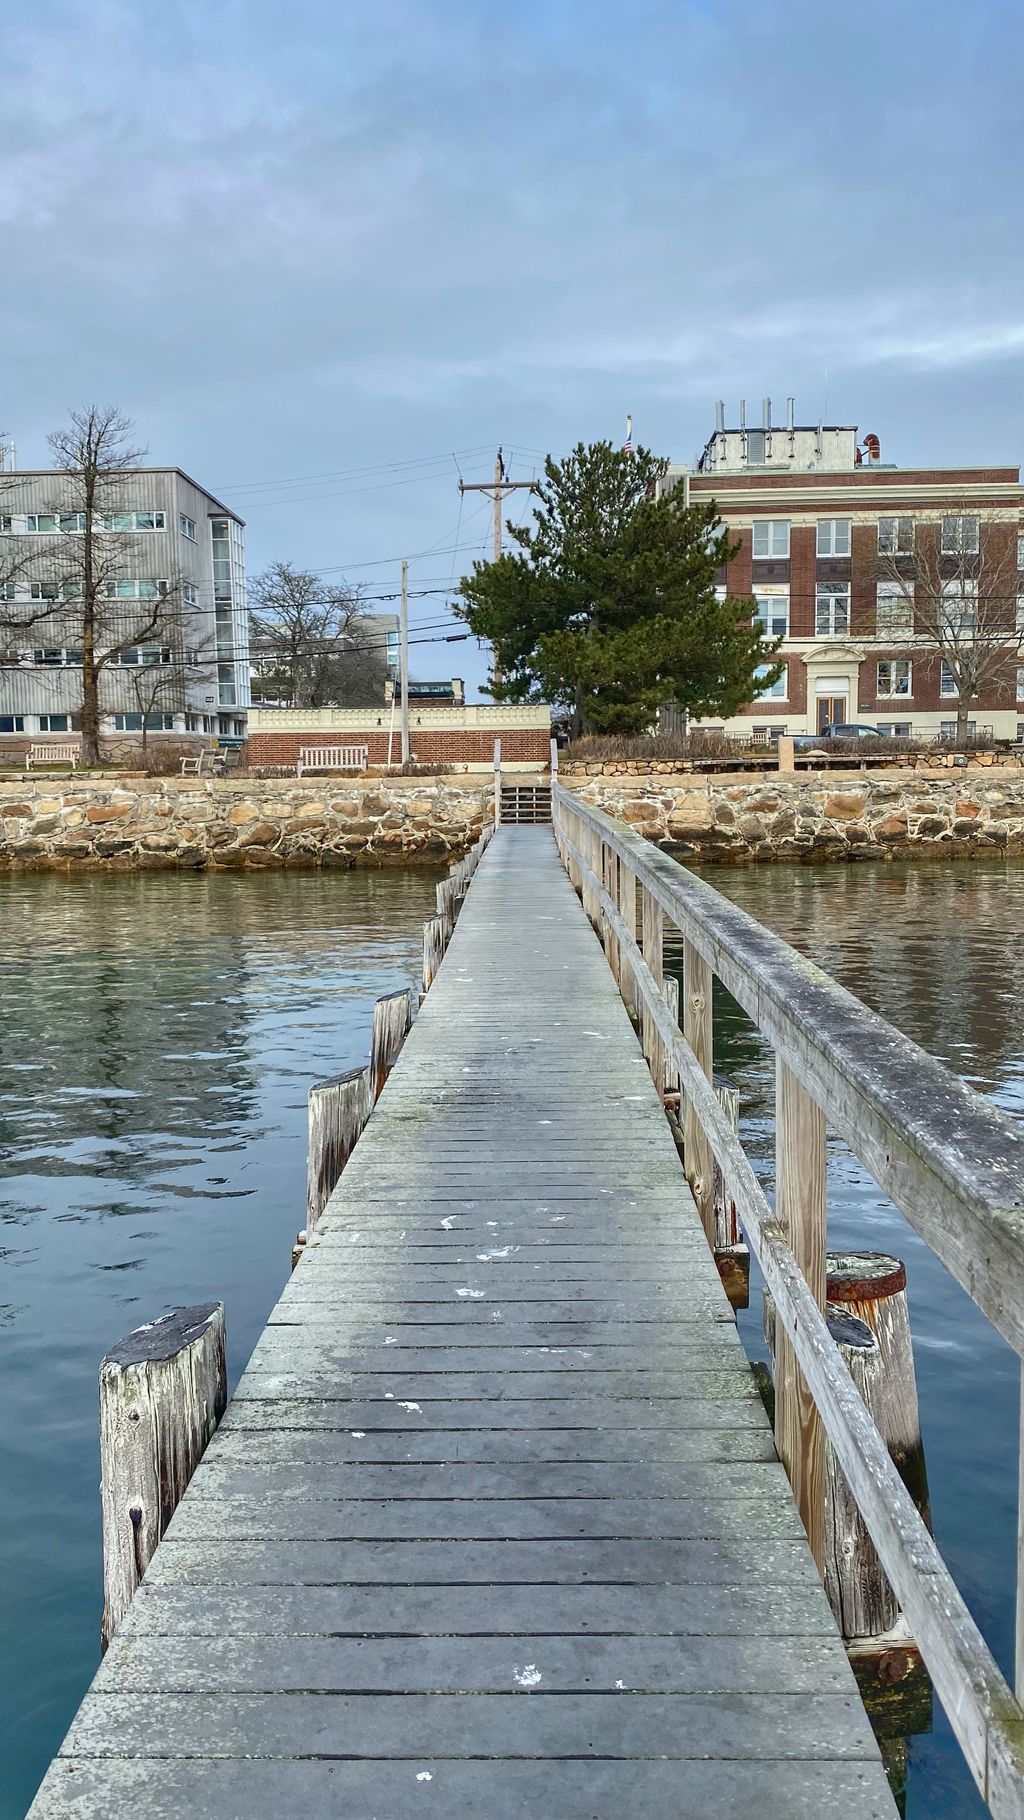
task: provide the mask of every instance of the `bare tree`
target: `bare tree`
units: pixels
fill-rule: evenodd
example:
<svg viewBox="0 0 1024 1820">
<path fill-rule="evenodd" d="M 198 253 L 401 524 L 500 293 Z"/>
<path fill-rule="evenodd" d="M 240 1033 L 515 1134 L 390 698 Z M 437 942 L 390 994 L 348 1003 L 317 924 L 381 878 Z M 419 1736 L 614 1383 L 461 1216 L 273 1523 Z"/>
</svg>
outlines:
<svg viewBox="0 0 1024 1820">
<path fill-rule="evenodd" d="M 281 560 L 250 582 L 250 648 L 258 670 L 253 685 L 254 696 L 286 700 L 288 706 L 308 708 L 336 705 L 364 705 L 382 700 L 387 658 L 383 643 L 367 622 L 360 590 L 345 583 L 331 586 L 315 574 Z"/>
<path fill-rule="evenodd" d="M 204 679 L 215 685 L 217 676 L 215 635 L 212 629 L 200 638 L 182 613 L 173 619 L 168 615 L 160 629 L 161 643 L 150 646 L 141 645 L 121 653 L 121 663 L 128 677 L 137 712 L 141 718 L 141 747 L 144 761 L 148 751 L 148 737 L 155 715 L 185 709 L 187 685 Z"/>
<path fill-rule="evenodd" d="M 115 407 L 94 407 L 71 413 L 69 425 L 48 438 L 60 479 L 45 524 L 38 522 L 27 557 L 12 522 L 0 521 L 0 581 L 8 564 L 13 572 L 0 591 L 0 644 L 19 659 L 28 633 L 45 647 L 71 653 L 82 674 L 81 722 L 83 763 L 98 764 L 102 677 L 109 666 L 120 664 L 124 654 L 152 642 L 165 644 L 179 617 L 183 586 L 176 575 L 153 577 L 144 573 L 150 558 L 146 535 L 131 535 L 132 514 L 123 511 L 126 478 L 138 467 L 144 452 L 130 445 L 131 423 Z M 11 475 L 12 490 L 17 488 L 18 475 Z"/>
<path fill-rule="evenodd" d="M 909 657 L 936 653 L 956 688 L 957 744 L 966 742 L 972 707 L 988 693 L 1008 690 L 1013 700 L 1016 670 L 1024 652 L 1024 576 L 1020 574 L 1017 519 L 982 520 L 970 503 L 962 503 L 935 520 L 881 519 L 879 533 L 877 634 Z"/>
</svg>

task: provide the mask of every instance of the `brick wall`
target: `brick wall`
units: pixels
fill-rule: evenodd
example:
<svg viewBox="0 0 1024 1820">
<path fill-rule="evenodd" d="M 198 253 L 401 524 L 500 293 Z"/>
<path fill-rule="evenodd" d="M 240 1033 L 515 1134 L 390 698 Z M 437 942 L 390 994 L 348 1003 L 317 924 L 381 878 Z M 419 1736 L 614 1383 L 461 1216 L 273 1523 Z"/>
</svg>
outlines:
<svg viewBox="0 0 1024 1820">
<path fill-rule="evenodd" d="M 550 760 L 550 734 L 547 728 L 507 728 L 498 733 L 464 728 L 440 729 L 410 727 L 410 746 L 416 763 L 492 763 L 495 737 L 500 737 L 502 762 L 528 762 L 544 768 Z M 246 749 L 246 762 L 251 766 L 296 766 L 301 747 L 353 744 L 367 745 L 370 765 L 388 763 L 388 731 L 385 727 L 366 731 L 250 733 Z M 397 762 L 401 751 L 397 728 L 392 746 L 392 759 Z"/>
</svg>

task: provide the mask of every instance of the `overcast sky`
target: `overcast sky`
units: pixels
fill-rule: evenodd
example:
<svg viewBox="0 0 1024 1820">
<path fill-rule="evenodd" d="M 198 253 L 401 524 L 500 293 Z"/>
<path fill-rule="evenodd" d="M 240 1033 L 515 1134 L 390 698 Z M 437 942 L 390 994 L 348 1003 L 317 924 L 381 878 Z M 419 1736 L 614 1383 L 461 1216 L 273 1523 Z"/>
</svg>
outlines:
<svg viewBox="0 0 1024 1820">
<path fill-rule="evenodd" d="M 279 557 L 393 592 L 402 553 L 410 556 L 413 589 L 412 621 L 429 630 L 443 614 L 444 591 L 490 534 L 487 503 L 469 494 L 461 514 L 453 450 L 467 480 L 487 477 L 501 441 L 519 478 L 580 439 L 622 438 L 628 410 L 640 441 L 677 460 L 692 459 L 713 427 L 713 400 L 796 396 L 798 421 L 827 416 L 879 434 L 884 461 L 949 464 L 1021 461 L 1024 339 L 1021 86 L 1024 10 L 1015 0 L 863 0 L 855 7 L 789 0 L 388 0 L 40 0 L 2 9 L 0 53 L 4 106 L 0 223 L 1 427 L 16 439 L 19 466 L 43 465 L 46 434 L 73 404 L 115 401 L 132 416 L 154 463 L 182 466 L 246 517 L 250 570 Z M 483 676 L 475 645 L 415 647 L 413 674 Z"/>
</svg>

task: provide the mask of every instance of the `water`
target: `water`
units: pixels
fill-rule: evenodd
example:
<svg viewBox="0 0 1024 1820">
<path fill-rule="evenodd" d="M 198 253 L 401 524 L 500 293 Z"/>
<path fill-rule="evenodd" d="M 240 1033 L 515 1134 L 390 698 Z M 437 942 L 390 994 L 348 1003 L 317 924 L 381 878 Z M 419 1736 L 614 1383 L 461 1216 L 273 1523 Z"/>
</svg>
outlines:
<svg viewBox="0 0 1024 1820">
<path fill-rule="evenodd" d="M 0 878 L 0 1370 L 0 1820 L 20 1820 L 96 1665 L 100 1608 L 95 1369 L 109 1343 L 171 1302 L 225 1299 L 233 1383 L 282 1285 L 303 1205 L 305 1092 L 309 1081 L 365 1060 L 372 999 L 417 977 L 422 919 L 433 907 L 432 875 L 423 873 Z M 1024 925 L 1024 866 L 980 861 L 957 865 L 711 870 L 712 882 L 815 958 L 866 1001 L 1008 1109 L 1024 1110 L 1024 1008 L 1014 972 L 1019 929 Z M 1012 1668 L 1017 1362 L 862 1171 L 836 1144 L 830 1158 L 830 1242 L 895 1251 L 906 1260 L 934 1519 L 940 1547 L 1005 1672 Z M 772 1179 L 773 1070 L 766 1048 L 724 994 L 716 1002 L 716 1063 L 742 1090 L 744 1139 L 768 1187 Z M 939 1715 L 933 1733 L 912 1742 L 907 1812 L 916 1820 L 973 1820 L 985 1812 Z M 742 1327 L 751 1353 L 764 1357 L 757 1292 Z"/>
<path fill-rule="evenodd" d="M 1024 863 L 991 861 L 823 868 L 777 865 L 746 869 L 708 868 L 708 881 L 827 969 L 861 999 L 1011 1113 L 1024 1113 L 1024 1006 L 1018 958 L 1024 915 Z M 829 1246 L 892 1251 L 905 1260 L 935 1539 L 974 1617 L 1012 1685 L 1016 1530 L 1019 1367 L 1016 1358 L 840 1142 L 829 1137 Z M 741 1090 L 741 1136 L 767 1189 L 774 1178 L 774 1065 L 770 1052 L 731 999 L 716 987 L 716 1068 Z M 918 1820 L 973 1820 L 986 1814 L 938 1705 L 933 1732 L 911 1742 L 906 1813 Z M 752 1276 L 751 1308 L 739 1320 L 750 1355 L 765 1358 L 756 1270 Z"/>
<path fill-rule="evenodd" d="M 233 1385 L 286 1279 L 295 1232 L 304 1221 L 306 1092 L 309 1082 L 366 1061 L 373 999 L 418 979 L 424 917 L 433 911 L 433 872 L 51 878 L 0 877 L 0 1689 L 0 1820 L 20 1820 L 97 1664 L 101 1594 L 96 1389 L 100 1356 L 126 1331 L 176 1302 L 224 1299 Z"/>
</svg>

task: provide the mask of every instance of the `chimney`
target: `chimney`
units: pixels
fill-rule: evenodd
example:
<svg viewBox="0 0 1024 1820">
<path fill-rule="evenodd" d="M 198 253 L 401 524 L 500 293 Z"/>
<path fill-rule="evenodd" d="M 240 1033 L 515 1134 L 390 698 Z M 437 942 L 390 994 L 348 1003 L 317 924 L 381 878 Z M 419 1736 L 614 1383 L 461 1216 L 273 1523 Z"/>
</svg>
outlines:
<svg viewBox="0 0 1024 1820">
<path fill-rule="evenodd" d="M 795 400 L 793 396 L 787 397 L 787 430 L 791 438 L 794 432 L 794 422 Z"/>
<path fill-rule="evenodd" d="M 717 400 L 715 405 L 716 423 L 716 434 L 723 434 L 725 429 L 724 406 L 724 400 Z"/>
</svg>

